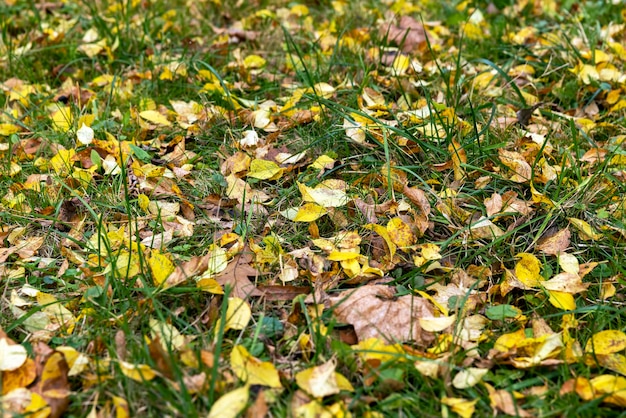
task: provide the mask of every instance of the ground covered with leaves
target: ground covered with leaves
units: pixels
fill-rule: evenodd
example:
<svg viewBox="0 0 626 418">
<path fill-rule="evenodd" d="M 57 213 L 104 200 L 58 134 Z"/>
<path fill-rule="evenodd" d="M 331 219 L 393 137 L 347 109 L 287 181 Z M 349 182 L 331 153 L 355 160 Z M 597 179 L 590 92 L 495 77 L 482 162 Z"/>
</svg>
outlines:
<svg viewBox="0 0 626 418">
<path fill-rule="evenodd" d="M 356 417 L 409 416 L 617 416 L 626 405 L 625 263 L 626 239 L 626 48 L 626 7 L 620 2 L 538 0 L 454 1 L 230 1 L 208 0 L 49 1 L 5 0 L 0 7 L 0 410 L 3 416 L 239 416 Z"/>
</svg>

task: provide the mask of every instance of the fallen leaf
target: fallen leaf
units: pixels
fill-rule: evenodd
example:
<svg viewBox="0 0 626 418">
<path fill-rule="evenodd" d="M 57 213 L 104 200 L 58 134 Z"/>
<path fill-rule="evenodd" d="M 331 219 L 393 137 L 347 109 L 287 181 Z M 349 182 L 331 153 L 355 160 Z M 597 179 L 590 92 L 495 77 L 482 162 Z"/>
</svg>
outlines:
<svg viewBox="0 0 626 418">
<path fill-rule="evenodd" d="M 410 295 L 397 297 L 393 288 L 383 285 L 367 285 L 356 289 L 342 292 L 338 295 L 329 299 L 334 307 L 334 314 L 338 321 L 353 325 L 360 342 L 370 338 L 377 338 L 393 343 L 407 341 L 414 341 L 419 345 L 427 345 L 434 341 L 434 335 L 423 330 L 419 323 L 419 319 L 425 317 L 433 317 L 433 311 L 429 302 L 424 299 Z"/>
<path fill-rule="evenodd" d="M 560 230 L 555 234 L 551 236 L 543 238 L 539 241 L 537 248 L 540 252 L 541 251 L 546 254 L 553 255 L 557 255 L 565 251 L 569 247 L 570 243 L 570 238 L 571 234 L 568 227 Z"/>
<path fill-rule="evenodd" d="M 237 418 L 247 405 L 249 398 L 249 387 L 247 385 L 227 393 L 219 398 L 212 406 L 207 418 Z"/>
<path fill-rule="evenodd" d="M 247 326 L 251 318 L 251 309 L 246 301 L 237 297 L 232 297 L 228 299 L 228 303 L 224 328 L 225 331 L 230 329 L 241 330 Z"/>
<path fill-rule="evenodd" d="M 463 418 L 471 418 L 475 410 L 475 406 L 479 399 L 469 400 L 462 398 L 443 397 L 441 400 L 442 404 L 449 406 L 456 414 Z"/>
<path fill-rule="evenodd" d="M 338 393 L 342 390 L 354 391 L 354 390 L 347 380 L 342 375 L 335 371 L 336 361 L 332 359 L 321 365 L 306 369 L 296 374 L 295 378 L 297 383 L 300 388 L 310 395 L 316 398 L 321 398 Z"/>
<path fill-rule="evenodd" d="M 452 381 L 453 386 L 458 389 L 466 389 L 472 387 L 481 382 L 483 377 L 488 373 L 489 369 L 485 369 L 472 367 L 470 367 L 463 370 L 456 374 Z"/>
<path fill-rule="evenodd" d="M 281 388 L 282 386 L 278 372 L 271 362 L 263 362 L 253 356 L 242 345 L 236 345 L 231 352 L 230 360 L 232 371 L 238 378 L 248 385 L 260 385 L 275 388 Z"/>
<path fill-rule="evenodd" d="M 230 295 L 236 297 L 243 299 L 253 296 L 262 296 L 262 292 L 260 292 L 250 280 L 249 277 L 258 277 L 258 271 L 249 264 L 252 262 L 252 253 L 248 250 L 234 256 L 223 271 L 215 276 L 215 280 L 223 287 L 230 287 L 231 291 Z"/>
<path fill-rule="evenodd" d="M 68 378 L 69 368 L 64 356 L 61 352 L 52 350 L 43 343 L 39 343 L 35 346 L 37 370 L 37 378 L 30 388 L 32 392 L 41 396 L 48 405 L 50 409 L 50 413 L 49 417 L 57 418 L 63 415 L 69 404 L 70 388 Z"/>
<path fill-rule="evenodd" d="M 16 344 L 10 344 L 8 338 L 0 338 L 0 372 L 16 370 L 24 364 L 27 358 L 27 351 L 22 345 Z"/>
</svg>

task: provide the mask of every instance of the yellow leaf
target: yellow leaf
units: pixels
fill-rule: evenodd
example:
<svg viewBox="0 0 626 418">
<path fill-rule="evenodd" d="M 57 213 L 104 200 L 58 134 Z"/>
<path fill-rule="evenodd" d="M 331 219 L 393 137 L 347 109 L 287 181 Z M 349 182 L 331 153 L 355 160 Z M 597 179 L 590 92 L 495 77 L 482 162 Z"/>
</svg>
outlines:
<svg viewBox="0 0 626 418">
<path fill-rule="evenodd" d="M 467 154 L 461 145 L 456 141 L 452 140 L 448 147 L 448 150 L 451 155 L 452 165 L 453 163 L 454 180 L 458 181 L 462 180 L 465 176 L 465 169 L 461 166 L 467 163 Z"/>
<path fill-rule="evenodd" d="M 145 110 L 141 112 L 140 111 L 139 116 L 145 120 L 154 124 L 164 126 L 170 126 L 171 124 L 167 118 L 163 115 L 157 111 L 153 110 Z"/>
<path fill-rule="evenodd" d="M 283 169 L 279 167 L 276 163 L 271 161 L 259 159 L 253 159 L 250 164 L 250 170 L 246 176 L 262 180 L 275 180 L 279 179 L 282 175 Z"/>
<path fill-rule="evenodd" d="M 515 267 L 515 277 L 527 287 L 538 287 L 544 279 L 540 274 L 541 263 L 534 255 L 527 253 L 520 253 L 516 256 L 521 259 L 519 260 Z"/>
<path fill-rule="evenodd" d="M 392 260 L 395 255 L 397 248 L 396 244 L 392 241 L 387 230 L 384 226 L 376 224 L 368 224 L 363 227 L 374 231 L 383 238 L 389 250 L 389 258 Z"/>
<path fill-rule="evenodd" d="M 231 353 L 230 359 L 232 371 L 237 377 L 248 385 L 261 385 L 276 388 L 282 388 L 278 372 L 272 363 L 268 362 L 264 362 L 254 357 L 241 345 L 237 345 L 233 349 Z"/>
<path fill-rule="evenodd" d="M 50 163 L 55 172 L 60 176 L 64 176 L 68 175 L 71 171 L 74 163 L 74 158 L 77 152 L 73 149 L 66 150 L 64 149 L 59 149 L 57 153 L 50 161 Z"/>
<path fill-rule="evenodd" d="M 319 366 L 306 369 L 296 374 L 295 378 L 298 386 L 310 395 L 316 398 L 323 398 L 323 397 L 339 393 L 340 389 L 338 385 L 335 370 L 336 365 L 334 360 L 329 360 L 329 361 Z"/>
<path fill-rule="evenodd" d="M 138 204 L 139 206 L 142 210 L 147 212 L 150 201 L 148 197 L 144 194 L 142 193 L 138 195 Z"/>
<path fill-rule="evenodd" d="M 578 275 L 580 269 L 578 260 L 574 255 L 566 253 L 560 253 L 558 262 L 560 266 L 565 272 L 574 274 Z"/>
<path fill-rule="evenodd" d="M 599 392 L 597 398 L 602 397 L 602 395 L 610 395 L 603 399 L 603 401 L 609 403 L 617 405 L 623 408 L 626 407 L 626 378 L 620 376 L 602 375 L 594 378 L 590 381 L 592 388 L 597 392 Z"/>
<path fill-rule="evenodd" d="M 79 375 L 89 366 L 90 362 L 89 358 L 86 355 L 79 352 L 74 348 L 69 346 L 60 346 L 55 349 L 63 354 L 67 362 L 70 369 L 67 376 L 75 376 Z"/>
<path fill-rule="evenodd" d="M 249 395 L 249 389 L 247 385 L 246 386 L 236 389 L 220 397 L 212 406 L 207 418 L 236 418 L 244 409 L 248 403 Z"/>
<path fill-rule="evenodd" d="M 344 261 L 351 260 L 359 258 L 361 254 L 354 252 L 337 251 L 333 251 L 328 255 L 327 259 L 330 261 Z"/>
<path fill-rule="evenodd" d="M 149 259 L 148 262 L 153 279 L 155 284 L 158 285 L 164 283 L 167 278 L 175 269 L 175 267 L 168 255 L 164 254 L 157 250 L 153 250 Z"/>
<path fill-rule="evenodd" d="M 21 128 L 17 125 L 9 123 L 0 123 L 0 135 L 3 136 L 9 136 L 16 133 L 20 131 Z"/>
<path fill-rule="evenodd" d="M 149 318 L 149 324 L 151 337 L 154 339 L 158 337 L 164 351 L 169 352 L 173 350 L 180 350 L 185 347 L 187 343 L 186 339 L 172 324 L 157 320 L 153 318 Z"/>
<path fill-rule="evenodd" d="M 463 418 L 471 418 L 475 410 L 475 406 L 479 399 L 476 399 L 471 401 L 461 398 L 444 397 L 440 400 L 443 404 L 449 406 L 452 410 L 454 412 Z"/>
<path fill-rule="evenodd" d="M 507 352 L 511 349 L 522 344 L 526 339 L 526 335 L 524 329 L 519 330 L 514 332 L 501 335 L 496 341 L 494 345 L 494 349 L 503 352 Z"/>
<path fill-rule="evenodd" d="M 405 223 L 401 218 L 397 217 L 390 220 L 387 224 L 387 231 L 392 241 L 399 247 L 408 247 L 414 244 L 416 239 L 415 235 L 412 232 L 410 226 Z"/>
<path fill-rule="evenodd" d="M 548 290 L 549 298 L 549 302 L 555 307 L 562 310 L 575 310 L 576 306 L 574 298 L 572 294 L 558 291 L 552 291 Z"/>
<path fill-rule="evenodd" d="M 402 361 L 407 358 L 402 356 L 406 353 L 405 352 L 401 344 L 388 345 L 383 339 L 372 337 L 359 342 L 358 344 L 351 346 L 352 350 L 359 355 L 360 358 L 365 361 L 370 360 L 380 360 L 381 362 L 385 362 L 395 360 Z"/>
<path fill-rule="evenodd" d="M 119 361 L 120 368 L 123 374 L 127 377 L 131 379 L 139 382 L 150 381 L 156 377 L 157 373 L 147 365 L 143 364 L 134 364 L 123 361 Z"/>
<path fill-rule="evenodd" d="M 25 407 L 24 412 L 25 416 L 36 418 L 46 418 L 50 416 L 52 412 L 52 408 L 48 404 L 44 398 L 37 393 L 28 391 L 31 397 L 30 403 Z"/>
<path fill-rule="evenodd" d="M 345 131 L 346 136 L 351 140 L 358 144 L 364 145 L 366 142 L 366 132 L 364 128 L 365 124 L 360 122 L 354 115 L 351 115 L 354 121 L 344 118 L 343 127 Z"/>
<path fill-rule="evenodd" d="M 251 54 L 253 55 L 248 55 L 243 61 L 244 67 L 247 69 L 258 69 L 264 67 L 266 64 L 266 60 L 263 58 L 257 55 Z"/>
<path fill-rule="evenodd" d="M 601 355 L 593 355 L 592 357 L 596 359 L 600 365 L 610 370 L 614 371 L 623 375 L 626 375 L 626 356 L 616 353 L 611 354 Z"/>
<path fill-rule="evenodd" d="M 123 398 L 118 396 L 112 396 L 113 402 L 114 407 L 115 405 L 115 418 L 126 418 L 130 417 L 129 408 L 128 402 Z"/>
<path fill-rule="evenodd" d="M 579 236 L 582 240 L 591 240 L 595 241 L 603 239 L 603 235 L 599 233 L 589 224 L 586 221 L 575 218 L 567 218 L 574 227 L 578 232 Z"/>
<path fill-rule="evenodd" d="M 307 203 L 300 207 L 293 219 L 294 222 L 312 222 L 316 220 L 325 215 L 328 212 L 325 208 L 314 203 Z"/>
<path fill-rule="evenodd" d="M 234 329 L 235 330 L 242 330 L 247 326 L 251 318 L 251 309 L 247 302 L 237 297 L 230 297 L 228 303 L 224 330 Z"/>
<path fill-rule="evenodd" d="M 590 340 L 587 343 L 585 347 L 585 352 L 591 354 L 596 354 L 600 355 L 616 353 L 626 349 L 626 335 L 624 332 L 617 330 L 606 330 L 594 334 Z"/>
<path fill-rule="evenodd" d="M 348 202 L 348 198 L 344 190 L 335 184 L 331 184 L 327 185 L 323 183 L 313 188 L 309 187 L 302 183 L 298 183 L 298 187 L 305 202 L 313 202 L 325 208 L 332 207 L 339 207 L 344 205 Z"/>
<path fill-rule="evenodd" d="M 196 286 L 203 291 L 214 294 L 224 294 L 224 291 L 219 283 L 215 279 L 207 278 L 201 278 L 196 281 Z"/>
<path fill-rule="evenodd" d="M 58 110 L 55 111 L 51 116 L 52 121 L 54 129 L 61 132 L 66 132 L 72 127 L 73 123 L 73 117 L 69 106 L 59 106 Z"/>
<path fill-rule="evenodd" d="M 317 170 L 330 169 L 334 165 L 335 161 L 334 159 L 325 154 L 316 159 L 309 167 Z"/>
</svg>

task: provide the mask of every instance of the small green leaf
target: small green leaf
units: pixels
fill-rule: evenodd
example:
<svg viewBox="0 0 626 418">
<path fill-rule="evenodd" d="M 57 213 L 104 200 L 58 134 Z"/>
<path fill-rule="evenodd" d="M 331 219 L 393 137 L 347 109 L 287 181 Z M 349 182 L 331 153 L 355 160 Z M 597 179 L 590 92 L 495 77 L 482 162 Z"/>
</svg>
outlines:
<svg viewBox="0 0 626 418">
<path fill-rule="evenodd" d="M 96 166 L 99 168 L 102 166 L 102 159 L 98 153 L 95 149 L 92 149 L 90 154 L 91 162 Z"/>
<path fill-rule="evenodd" d="M 492 306 L 486 309 L 485 313 L 488 318 L 492 320 L 503 320 L 517 317 L 521 315 L 521 311 L 517 308 L 511 305 L 495 305 L 497 306 Z"/>
<path fill-rule="evenodd" d="M 134 155 L 140 160 L 144 162 L 150 161 L 151 157 L 150 154 L 133 144 L 130 144 L 130 147 L 133 152 Z"/>
</svg>

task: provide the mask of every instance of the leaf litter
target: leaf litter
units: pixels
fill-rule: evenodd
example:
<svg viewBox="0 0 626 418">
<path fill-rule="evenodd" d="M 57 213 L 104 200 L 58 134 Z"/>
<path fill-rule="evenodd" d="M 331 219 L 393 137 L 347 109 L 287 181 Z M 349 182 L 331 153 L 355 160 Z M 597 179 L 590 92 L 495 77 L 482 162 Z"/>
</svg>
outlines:
<svg viewBox="0 0 626 418">
<path fill-rule="evenodd" d="M 624 84 L 623 11 L 601 19 L 601 41 L 593 45 L 575 22 L 590 20 L 586 3 L 571 7 L 572 18 L 555 21 L 557 2 L 474 5 L 464 2 L 438 10 L 416 2 L 381 2 L 377 8 L 337 0 L 323 6 L 294 3 L 224 11 L 218 0 L 168 9 L 148 18 L 144 2 L 129 2 L 128 21 L 116 5 L 44 4 L 35 9 L 12 0 L 3 7 L 11 10 L 0 69 L 4 111 L 0 117 L 0 152 L 4 161 L 0 233 L 0 282 L 3 286 L 0 356 L 3 412 L 49 417 L 77 414 L 130 416 L 146 407 L 125 385 L 169 397 L 165 405 L 147 405 L 151 413 L 193 410 L 204 416 L 263 416 L 270 411 L 298 416 L 380 416 L 376 401 L 398 402 L 398 411 L 413 407 L 411 385 L 442 387 L 424 407 L 434 414 L 539 416 L 553 413 L 543 400 L 570 397 L 557 407 L 571 412 L 571 401 L 600 403 L 602 412 L 626 406 L 626 342 L 619 319 L 601 318 L 597 312 L 619 310 L 624 290 L 619 258 L 624 248 Z M 35 66 L 38 52 L 56 48 L 94 64 L 83 67 L 60 56 Z M 520 15 L 554 23 L 556 31 L 543 31 L 516 18 Z M 204 29 L 197 8 L 205 7 L 214 19 Z M 184 51 L 212 57 L 211 66 L 180 53 Z M 178 393 L 185 393 L 191 405 L 176 405 Z M 345 60 L 362 63 L 360 68 L 338 65 Z M 506 55 L 485 55 L 497 45 Z M 103 30 L 115 21 L 125 30 Z M 407 396 L 398 401 L 390 387 Z M 77 15 L 102 17 L 78 20 Z"/>
</svg>

